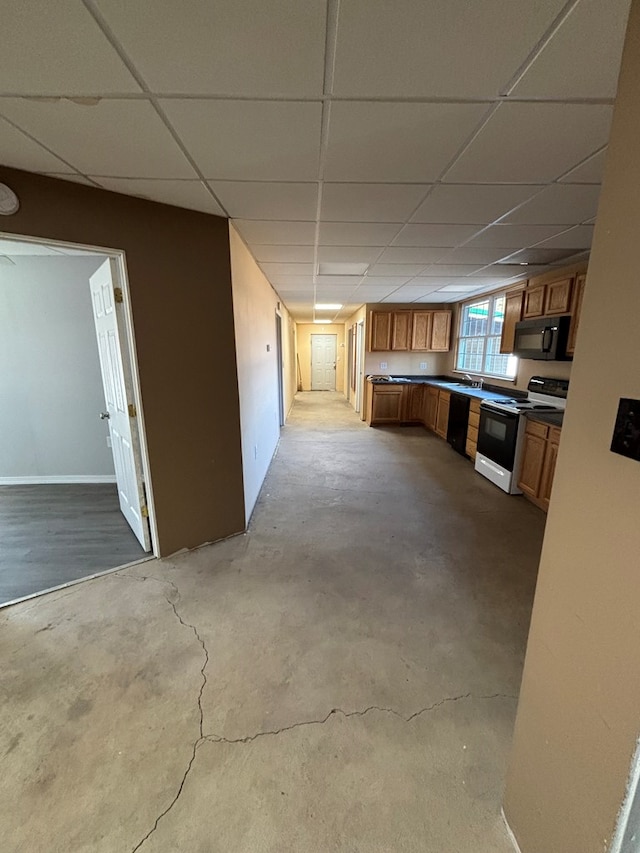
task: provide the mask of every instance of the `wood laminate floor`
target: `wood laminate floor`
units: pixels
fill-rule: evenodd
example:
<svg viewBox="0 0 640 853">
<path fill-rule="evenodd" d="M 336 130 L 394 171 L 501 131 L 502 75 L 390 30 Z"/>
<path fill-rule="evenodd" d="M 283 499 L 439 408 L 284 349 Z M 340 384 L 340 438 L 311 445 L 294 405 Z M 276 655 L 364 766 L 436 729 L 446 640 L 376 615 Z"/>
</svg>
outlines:
<svg viewBox="0 0 640 853">
<path fill-rule="evenodd" d="M 0 486 L 0 604 L 142 558 L 146 555 L 119 510 L 116 486 L 112 484 L 91 484 L 87 485 L 28 485 Z"/>
</svg>

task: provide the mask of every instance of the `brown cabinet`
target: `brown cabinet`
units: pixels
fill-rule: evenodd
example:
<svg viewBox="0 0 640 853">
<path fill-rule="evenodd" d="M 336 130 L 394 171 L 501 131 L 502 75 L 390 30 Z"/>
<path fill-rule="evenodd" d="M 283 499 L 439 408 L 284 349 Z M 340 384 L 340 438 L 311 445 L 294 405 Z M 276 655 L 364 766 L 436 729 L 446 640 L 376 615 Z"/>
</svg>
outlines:
<svg viewBox="0 0 640 853">
<path fill-rule="evenodd" d="M 522 314 L 522 319 L 527 319 L 539 317 L 544 315 L 546 287 L 543 283 L 531 287 L 527 287 L 524 292 L 524 296 Z"/>
<path fill-rule="evenodd" d="M 543 510 L 547 511 L 550 499 L 561 432 L 560 428 L 551 426 L 535 420 L 528 420 L 525 433 L 522 460 L 518 486 L 529 499 Z"/>
<path fill-rule="evenodd" d="M 580 274 L 576 278 L 573 295 L 573 302 L 571 311 L 572 317 L 569 333 L 569 337 L 567 347 L 567 353 L 574 354 L 579 324 L 586 279 L 586 274 Z"/>
<path fill-rule="evenodd" d="M 573 277 L 567 277 L 550 283 L 546 285 L 545 301 L 544 315 L 561 315 L 569 313 L 571 309 L 571 297 L 573 281 Z"/>
<path fill-rule="evenodd" d="M 480 414 L 480 401 L 476 399 L 472 399 L 470 403 L 470 407 L 465 450 L 467 455 L 474 461 L 477 453 L 477 443 Z"/>
<path fill-rule="evenodd" d="M 431 386 L 426 386 L 427 388 L 426 394 L 425 415 L 424 423 L 427 428 L 433 431 L 436 429 L 438 406 L 439 392 L 438 388 Z"/>
<path fill-rule="evenodd" d="M 446 352 L 450 350 L 452 312 L 448 310 L 407 310 L 379 311 L 375 310 L 370 312 L 370 325 L 369 350 L 373 352 L 413 351 L 420 352 Z"/>
<path fill-rule="evenodd" d="M 370 425 L 379 424 L 400 424 L 404 416 L 405 386 L 400 384 L 394 384 L 384 385 L 372 384 L 369 407 L 367 413 L 367 421 Z"/>
<path fill-rule="evenodd" d="M 446 439 L 448 426 L 450 399 L 450 392 L 439 390 L 436 421 L 435 432 L 441 437 Z"/>
<path fill-rule="evenodd" d="M 370 320 L 370 351 L 390 351 L 391 347 L 392 312 L 388 311 L 376 311 L 371 313 Z"/>
<path fill-rule="evenodd" d="M 433 311 L 413 311 L 413 317 L 412 328 L 411 351 L 428 351 L 430 347 L 432 335 L 432 325 Z"/>
<path fill-rule="evenodd" d="M 404 418 L 405 421 L 411 423 L 419 423 L 423 422 L 424 414 L 424 397 L 426 386 L 421 384 L 406 386 L 406 404 Z"/>
<path fill-rule="evenodd" d="M 391 351 L 406 351 L 410 350 L 411 338 L 412 311 L 394 311 L 392 315 L 392 324 L 391 347 Z"/>
<path fill-rule="evenodd" d="M 515 343 L 515 325 L 522 319 L 522 313 L 523 291 L 516 291 L 515 293 L 506 293 L 504 319 L 501 338 L 500 349 L 500 353 L 507 354 L 512 354 Z"/>
</svg>

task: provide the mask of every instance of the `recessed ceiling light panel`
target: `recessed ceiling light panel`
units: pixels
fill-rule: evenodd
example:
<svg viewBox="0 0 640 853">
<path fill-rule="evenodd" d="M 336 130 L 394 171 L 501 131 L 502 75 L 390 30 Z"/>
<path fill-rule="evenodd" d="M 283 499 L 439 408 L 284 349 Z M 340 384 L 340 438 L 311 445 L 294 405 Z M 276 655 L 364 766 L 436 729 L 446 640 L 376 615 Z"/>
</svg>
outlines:
<svg viewBox="0 0 640 853">
<path fill-rule="evenodd" d="M 316 303 L 314 307 L 319 310 L 339 310 L 344 306 L 339 303 Z"/>
<path fill-rule="evenodd" d="M 318 263 L 318 275 L 325 275 L 355 276 L 360 277 L 364 275 L 368 269 L 369 264 L 365 263 L 337 262 Z"/>
</svg>

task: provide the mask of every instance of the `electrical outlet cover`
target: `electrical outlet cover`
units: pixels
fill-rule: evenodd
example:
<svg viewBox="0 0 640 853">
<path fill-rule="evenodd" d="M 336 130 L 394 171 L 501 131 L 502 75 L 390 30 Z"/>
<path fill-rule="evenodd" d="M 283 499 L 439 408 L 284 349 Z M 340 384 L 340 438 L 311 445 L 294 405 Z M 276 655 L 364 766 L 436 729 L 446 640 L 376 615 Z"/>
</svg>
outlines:
<svg viewBox="0 0 640 853">
<path fill-rule="evenodd" d="M 640 401 L 628 398 L 621 398 L 616 419 L 611 447 L 611 451 L 635 460 L 640 461 Z"/>
</svg>

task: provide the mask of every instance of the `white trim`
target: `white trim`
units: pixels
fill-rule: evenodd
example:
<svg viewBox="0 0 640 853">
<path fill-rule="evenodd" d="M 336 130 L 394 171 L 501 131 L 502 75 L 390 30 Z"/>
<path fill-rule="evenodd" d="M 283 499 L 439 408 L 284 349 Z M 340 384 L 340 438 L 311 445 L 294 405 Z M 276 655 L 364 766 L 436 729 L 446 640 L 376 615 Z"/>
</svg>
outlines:
<svg viewBox="0 0 640 853">
<path fill-rule="evenodd" d="M 45 475 L 6 477 L 0 477 L 0 485 L 42 485 L 65 484 L 102 484 L 106 483 L 113 484 L 117 483 L 115 475 L 90 475 Z"/>
<path fill-rule="evenodd" d="M 501 808 L 501 815 L 510 841 L 516 853 L 522 853 L 522 852 L 515 836 L 509 824 L 507 819 L 503 808 Z"/>
</svg>

